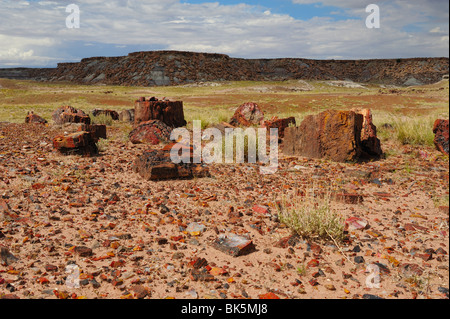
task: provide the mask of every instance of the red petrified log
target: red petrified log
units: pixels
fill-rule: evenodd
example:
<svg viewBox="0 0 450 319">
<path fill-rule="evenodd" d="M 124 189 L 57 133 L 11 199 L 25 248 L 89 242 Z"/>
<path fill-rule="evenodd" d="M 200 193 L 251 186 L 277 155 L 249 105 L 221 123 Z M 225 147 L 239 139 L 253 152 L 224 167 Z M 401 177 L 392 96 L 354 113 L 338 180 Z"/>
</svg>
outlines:
<svg viewBox="0 0 450 319">
<path fill-rule="evenodd" d="M 146 100 L 144 96 L 135 102 L 135 120 L 134 125 L 137 126 L 142 122 L 146 122 L 152 120 L 159 120 L 171 127 L 176 128 L 185 126 L 188 123 L 185 121 L 183 107 L 183 102 L 179 101 L 170 101 L 166 100 L 160 101 L 155 98 L 153 98 Z"/>
<path fill-rule="evenodd" d="M 54 111 L 52 117 L 55 124 L 60 125 L 66 123 L 77 123 L 90 124 L 91 122 L 90 117 L 82 111 L 74 108 L 70 106 L 63 106 Z"/>
<path fill-rule="evenodd" d="M 439 151 L 449 155 L 449 120 L 444 120 L 438 119 L 437 121 L 436 119 L 433 129 L 433 131 L 435 135 L 434 143 L 436 147 Z"/>
<path fill-rule="evenodd" d="M 98 149 L 92 136 L 90 132 L 81 131 L 65 136 L 59 136 L 54 138 L 53 143 L 54 148 L 63 154 L 70 155 L 77 155 L 92 156 L 98 154 Z"/>
</svg>

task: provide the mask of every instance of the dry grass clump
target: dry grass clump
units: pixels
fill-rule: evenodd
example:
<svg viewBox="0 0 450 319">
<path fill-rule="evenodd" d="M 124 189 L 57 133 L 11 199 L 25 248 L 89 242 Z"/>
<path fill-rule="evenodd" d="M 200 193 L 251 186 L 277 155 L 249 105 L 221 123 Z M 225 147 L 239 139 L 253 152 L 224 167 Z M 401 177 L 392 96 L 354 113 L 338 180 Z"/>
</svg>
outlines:
<svg viewBox="0 0 450 319">
<path fill-rule="evenodd" d="M 308 195 L 303 198 L 298 196 L 290 201 L 291 205 L 287 207 L 285 203 L 279 211 L 279 220 L 303 238 L 308 239 L 315 239 L 327 241 L 332 240 L 338 242 L 342 242 L 344 238 L 344 218 L 331 208 L 331 196 L 319 197 L 312 195 Z"/>
</svg>

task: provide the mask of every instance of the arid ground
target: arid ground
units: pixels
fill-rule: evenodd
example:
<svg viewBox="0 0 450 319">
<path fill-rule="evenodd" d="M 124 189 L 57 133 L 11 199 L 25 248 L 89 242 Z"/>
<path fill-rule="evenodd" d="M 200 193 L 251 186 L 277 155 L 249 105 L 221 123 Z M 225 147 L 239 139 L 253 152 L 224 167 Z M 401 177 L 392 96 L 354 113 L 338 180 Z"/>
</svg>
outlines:
<svg viewBox="0 0 450 319">
<path fill-rule="evenodd" d="M 7 250 L 0 266 L 0 295 L 4 298 L 95 298 L 112 299 L 129 298 L 224 299 L 278 297 L 282 299 L 356 299 L 380 297 L 389 299 L 448 298 L 449 266 L 449 158 L 433 147 L 433 121 L 439 118 L 448 119 L 449 81 L 426 86 L 401 88 L 338 82 L 306 82 L 302 81 L 206 83 L 176 87 L 122 87 L 55 84 L 0 79 L 0 246 Z M 92 158 L 61 155 L 53 149 L 52 138 L 71 129 L 52 125 L 51 114 L 58 106 L 69 105 L 87 112 L 96 108 L 120 111 L 133 108 L 135 100 L 142 96 L 182 100 L 188 128 L 194 120 L 201 120 L 205 126 L 229 120 L 238 106 L 246 102 L 256 102 L 266 113 L 266 118 L 295 116 L 299 125 L 305 116 L 329 109 L 346 110 L 357 107 L 372 109 L 385 156 L 379 161 L 346 164 L 280 155 L 280 167 L 275 175 L 261 175 L 256 164 L 216 164 L 208 166 L 212 177 L 189 180 L 152 182 L 144 180 L 130 169 L 135 158 L 151 146 L 131 144 L 128 140 L 131 124 L 116 122 L 108 123 L 108 139 L 100 142 L 100 155 Z M 301 207 L 313 203 L 335 213 L 344 220 L 356 216 L 368 222 L 364 229 L 349 229 L 343 242 L 293 236 L 293 230 L 279 221 L 279 207 Z M 257 249 L 247 256 L 233 257 L 215 249 L 209 244 L 220 235 L 230 233 L 247 236 Z M 336 192 L 360 194 L 363 201 L 353 204 L 314 195 Z M 75 263 L 80 271 L 80 288 L 68 288 L 66 267 Z M 31 110 L 49 120 L 49 125 L 24 124 L 27 112 Z M 376 265 L 381 273 L 380 287 L 368 285 L 371 275 L 369 265 Z M 207 226 L 200 232 L 189 232 L 187 227 L 194 222 Z"/>
</svg>

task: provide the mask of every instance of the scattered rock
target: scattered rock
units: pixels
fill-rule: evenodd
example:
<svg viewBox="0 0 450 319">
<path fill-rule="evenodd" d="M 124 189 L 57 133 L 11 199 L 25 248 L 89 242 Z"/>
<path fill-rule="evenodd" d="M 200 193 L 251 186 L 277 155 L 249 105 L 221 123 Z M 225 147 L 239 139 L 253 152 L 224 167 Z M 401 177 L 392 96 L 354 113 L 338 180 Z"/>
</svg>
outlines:
<svg viewBox="0 0 450 319">
<path fill-rule="evenodd" d="M 279 119 L 275 117 L 268 121 L 264 121 L 262 125 L 262 127 L 266 127 L 270 134 L 270 129 L 274 128 L 279 130 L 278 131 L 278 135 L 280 139 L 284 138 L 285 129 L 292 126 L 296 126 L 296 121 L 295 117 L 292 117 L 283 119 Z"/>
<path fill-rule="evenodd" d="M 90 257 L 94 254 L 93 253 L 92 249 L 84 246 L 76 246 L 74 249 L 74 253 L 80 256 L 81 257 Z"/>
<path fill-rule="evenodd" d="M 226 235 L 220 235 L 217 239 L 212 242 L 211 246 L 218 250 L 234 257 L 243 256 L 251 253 L 255 251 L 255 247 L 252 241 L 244 237 L 238 235 L 232 234 Z"/>
<path fill-rule="evenodd" d="M 145 179 L 155 181 L 162 180 L 185 179 L 190 179 L 196 177 L 204 177 L 209 176 L 209 171 L 200 164 L 183 163 L 175 164 L 171 161 L 169 148 L 161 150 L 151 150 L 147 151 L 136 159 L 133 165 L 133 171 L 141 175 Z"/>
<path fill-rule="evenodd" d="M 146 122 L 142 122 L 130 132 L 129 136 L 130 140 L 133 144 L 148 144 L 157 145 L 163 142 L 169 142 L 172 128 L 167 125 L 159 120 L 151 120 Z"/>
<path fill-rule="evenodd" d="M 401 272 L 405 277 L 420 276 L 422 275 L 424 271 L 419 265 L 415 264 L 406 263 L 400 265 L 399 268 Z"/>
<path fill-rule="evenodd" d="M 4 266 L 8 266 L 18 261 L 20 259 L 16 257 L 15 257 L 9 250 L 4 247 L 0 247 L 0 257 L 1 265 Z"/>
<path fill-rule="evenodd" d="M 240 127 L 238 126 L 248 127 L 256 125 L 260 125 L 264 118 L 264 114 L 263 112 L 256 103 L 250 103 L 246 103 L 240 106 L 236 111 L 234 115 L 230 121 L 229 124 L 233 126 Z"/>
<path fill-rule="evenodd" d="M 74 155 L 93 156 L 98 154 L 98 149 L 96 144 L 93 138 L 91 133 L 83 131 L 64 136 L 58 136 L 53 139 L 53 147 L 61 153 L 67 155 Z"/>
<path fill-rule="evenodd" d="M 25 121 L 25 123 L 33 123 L 42 124 L 46 124 L 48 123 L 47 120 L 43 119 L 43 118 L 36 114 L 35 115 L 33 111 L 30 111 L 27 115 Z"/>
<path fill-rule="evenodd" d="M 53 112 L 52 118 L 55 124 L 57 125 L 61 125 L 65 123 L 74 123 L 91 124 L 91 120 L 89 116 L 87 114 L 80 110 L 78 110 L 70 106 L 62 106 Z"/>
</svg>

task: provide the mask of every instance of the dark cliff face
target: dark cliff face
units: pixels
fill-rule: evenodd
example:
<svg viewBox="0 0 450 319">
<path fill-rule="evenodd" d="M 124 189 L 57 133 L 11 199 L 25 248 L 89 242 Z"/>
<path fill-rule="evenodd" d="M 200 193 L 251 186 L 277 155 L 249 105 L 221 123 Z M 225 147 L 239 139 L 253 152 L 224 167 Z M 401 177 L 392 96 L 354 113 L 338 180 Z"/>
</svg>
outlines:
<svg viewBox="0 0 450 319">
<path fill-rule="evenodd" d="M 133 52 L 126 57 L 96 57 L 83 59 L 78 63 L 60 63 L 56 69 L 13 69 L 0 69 L 0 77 L 12 77 L 26 79 L 34 79 L 46 81 L 68 81 L 84 84 L 100 84 L 136 86 L 153 86 L 176 85 L 198 82 L 215 81 L 230 81 L 249 80 L 253 81 L 301 79 L 306 80 L 350 80 L 362 83 L 377 83 L 397 85 L 411 85 L 435 83 L 441 80 L 443 76 L 449 73 L 449 58 L 431 58 L 363 60 L 315 60 L 287 58 L 283 59 L 242 59 L 230 58 L 228 55 L 171 51 Z"/>
</svg>

